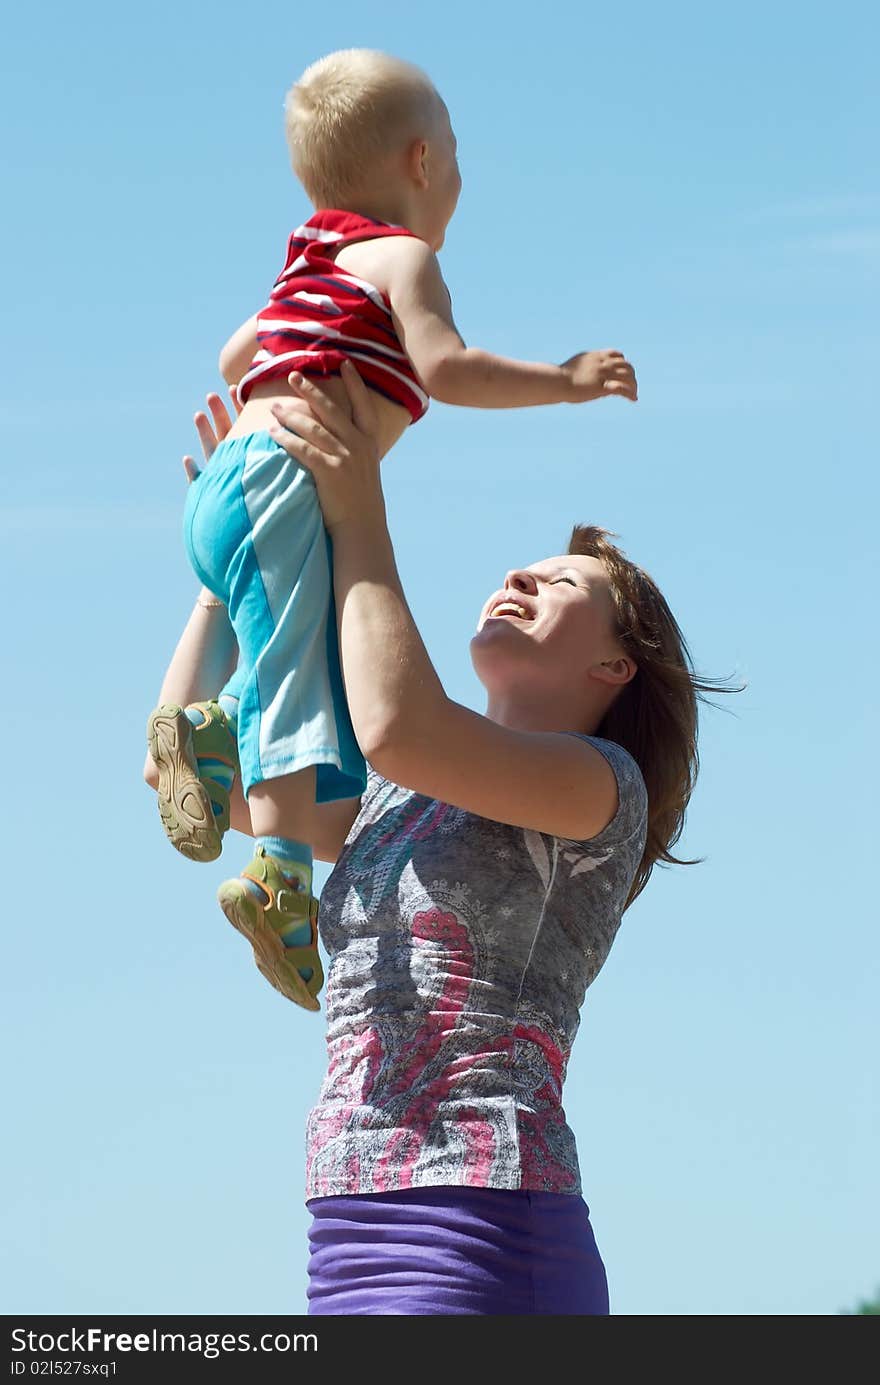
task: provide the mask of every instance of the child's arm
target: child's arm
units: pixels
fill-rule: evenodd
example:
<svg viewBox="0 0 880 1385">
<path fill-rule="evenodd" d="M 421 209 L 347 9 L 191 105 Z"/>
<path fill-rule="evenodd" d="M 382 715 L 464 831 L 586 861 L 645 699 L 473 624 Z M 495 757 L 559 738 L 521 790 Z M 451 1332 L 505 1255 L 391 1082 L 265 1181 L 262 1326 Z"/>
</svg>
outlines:
<svg viewBox="0 0 880 1385">
<path fill-rule="evenodd" d="M 560 365 L 518 361 L 466 346 L 453 322 L 450 298 L 435 255 L 424 242 L 402 238 L 394 242 L 394 256 L 389 258 L 388 294 L 400 340 L 428 394 L 443 403 L 485 408 L 507 408 L 566 402 L 584 402 L 616 393 L 634 401 L 638 395 L 633 368 L 618 351 L 598 351 L 579 354 Z"/>
<path fill-rule="evenodd" d="M 254 315 L 238 328 L 223 347 L 220 353 L 219 362 L 220 373 L 227 384 L 231 386 L 237 385 L 247 371 L 252 361 L 257 348 L 257 315 Z"/>
</svg>

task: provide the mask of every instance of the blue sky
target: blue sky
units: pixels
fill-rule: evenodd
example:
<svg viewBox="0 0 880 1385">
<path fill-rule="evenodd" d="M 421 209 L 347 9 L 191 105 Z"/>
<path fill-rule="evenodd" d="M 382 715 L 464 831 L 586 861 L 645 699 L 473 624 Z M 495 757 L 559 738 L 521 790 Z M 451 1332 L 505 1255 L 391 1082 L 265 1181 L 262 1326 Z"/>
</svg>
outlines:
<svg viewBox="0 0 880 1385">
<path fill-rule="evenodd" d="M 459 141 L 465 189 L 441 259 L 467 342 L 532 359 L 560 360 L 582 348 L 619 346 L 637 365 L 641 400 L 505 413 L 434 408 L 384 463 L 389 516 L 405 590 L 447 692 L 483 710 L 466 649 L 481 605 L 509 567 L 560 552 L 575 520 L 603 523 L 661 584 L 704 671 L 747 679 L 749 690 L 703 718 L 701 775 L 682 845 L 705 864 L 659 873 L 626 917 L 606 967 L 588 993 L 565 1096 L 618 1314 L 836 1314 L 879 1286 L 875 1061 L 878 944 L 872 860 L 876 819 L 876 404 L 880 191 L 876 179 L 876 11 L 867 4 L 711 7 L 483 4 L 409 5 L 259 6 L 259 28 L 239 6 L 158 4 L 148 12 L 110 6 L 18 8 L 6 24 L 0 92 L 7 138 L 2 252 L 4 485 L 0 518 L 7 618 L 7 733 L 2 838 L 8 864 L 2 1018 L 8 1132 L 0 1156 L 6 1247 L 0 1285 L 6 1313 L 249 1313 L 304 1312 L 307 1215 L 302 1205 L 303 1125 L 322 1077 L 322 1023 L 270 993 L 212 899 L 242 843 L 213 866 L 193 867 L 168 848 L 140 774 L 144 723 L 195 590 L 180 543 L 181 457 L 228 331 L 262 303 L 307 202 L 287 169 L 280 114 L 284 90 L 309 61 L 339 46 L 379 46 L 423 65 L 446 97 Z"/>
</svg>

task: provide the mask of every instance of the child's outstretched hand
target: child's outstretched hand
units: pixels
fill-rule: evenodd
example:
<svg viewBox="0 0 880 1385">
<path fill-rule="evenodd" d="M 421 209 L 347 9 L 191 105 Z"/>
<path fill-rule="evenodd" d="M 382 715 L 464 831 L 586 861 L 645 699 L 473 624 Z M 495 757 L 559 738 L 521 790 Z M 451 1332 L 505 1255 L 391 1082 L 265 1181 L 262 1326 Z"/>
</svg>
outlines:
<svg viewBox="0 0 880 1385">
<path fill-rule="evenodd" d="M 194 416 L 194 422 L 206 463 L 220 442 L 224 439 L 232 426 L 232 417 L 226 404 L 219 394 L 211 392 L 206 397 L 210 418 L 204 411 L 198 411 Z M 189 484 L 196 479 L 201 469 L 190 454 L 183 457 L 183 466 Z M 237 401 L 235 390 L 230 390 L 230 397 L 234 412 L 239 414 L 241 407 Z"/>
<path fill-rule="evenodd" d="M 637 383 L 633 367 L 618 350 L 605 349 L 589 352 L 579 353 L 563 363 L 561 369 L 568 375 L 571 387 L 571 402 L 586 402 L 613 395 L 621 396 L 635 403 L 638 397 Z"/>
</svg>

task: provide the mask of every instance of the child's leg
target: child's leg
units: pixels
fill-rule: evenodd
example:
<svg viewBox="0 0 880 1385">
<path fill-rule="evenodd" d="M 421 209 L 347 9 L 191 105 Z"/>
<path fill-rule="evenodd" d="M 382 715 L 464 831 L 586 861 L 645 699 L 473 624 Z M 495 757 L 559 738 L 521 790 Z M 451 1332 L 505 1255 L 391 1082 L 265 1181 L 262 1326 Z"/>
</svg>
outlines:
<svg viewBox="0 0 880 1385">
<path fill-rule="evenodd" d="M 255 856 L 238 879 L 226 881 L 217 894 L 228 920 L 251 942 L 259 970 L 281 994 L 310 1010 L 319 1010 L 317 995 L 323 984 L 323 972 L 317 949 L 317 902 L 312 896 L 312 837 L 314 829 L 316 768 L 312 767 L 251 786 L 248 802 L 256 845 Z"/>
<path fill-rule="evenodd" d="M 145 779 L 157 788 L 161 821 L 172 844 L 190 860 L 211 861 L 220 854 L 222 837 L 230 822 L 232 808 L 231 795 L 237 764 L 235 736 L 237 697 L 221 697 L 221 704 L 197 700 L 226 681 L 237 654 L 237 642 L 224 605 L 204 588 L 173 656 L 160 693 L 160 704 L 148 720 L 148 750 Z M 249 821 L 240 792 L 235 803 L 236 822 L 249 830 Z M 227 691 L 234 691 L 235 674 Z"/>
<path fill-rule="evenodd" d="M 163 680 L 157 704 L 172 703 L 184 706 L 214 697 L 231 676 L 235 667 L 238 652 L 236 638 L 225 607 L 203 588 L 177 645 Z M 158 782 L 158 770 L 148 752 L 144 768 L 144 780 L 155 788 Z"/>
<path fill-rule="evenodd" d="M 329 544 L 312 478 L 265 434 L 256 434 L 227 442 L 190 490 L 185 527 L 191 563 L 204 582 L 227 602 L 241 654 L 238 748 L 242 781 L 258 841 L 256 854 L 239 879 L 222 885 L 218 898 L 231 922 L 252 941 L 261 969 L 283 994 L 312 1010 L 319 1008 L 315 997 L 323 979 L 314 945 L 316 910 L 311 894 L 311 848 L 316 803 L 362 792 L 366 770 L 350 724 L 338 669 Z"/>
<path fill-rule="evenodd" d="M 148 740 L 151 756 L 159 769 L 158 800 L 161 819 L 170 842 L 188 859 L 205 862 L 214 861 L 221 853 L 223 836 L 230 826 L 230 796 L 238 768 L 236 737 L 237 698 L 221 695 L 218 701 L 200 702 L 183 707 L 173 703 L 162 703 L 151 715 L 148 722 Z"/>
<path fill-rule="evenodd" d="M 266 835 L 280 837 L 289 837 L 310 843 L 314 832 L 316 769 L 312 766 L 295 773 L 253 784 L 248 793 L 248 806 L 255 837 Z"/>
</svg>

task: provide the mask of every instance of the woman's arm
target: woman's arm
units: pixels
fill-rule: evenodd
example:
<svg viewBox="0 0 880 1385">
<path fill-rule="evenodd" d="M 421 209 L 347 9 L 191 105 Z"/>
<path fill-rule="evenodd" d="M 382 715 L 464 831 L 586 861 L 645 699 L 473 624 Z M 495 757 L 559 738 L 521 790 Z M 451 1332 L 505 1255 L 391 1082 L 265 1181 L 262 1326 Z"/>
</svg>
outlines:
<svg viewBox="0 0 880 1385">
<path fill-rule="evenodd" d="M 237 659 L 237 643 L 224 605 L 218 602 L 207 589 L 203 587 L 176 647 L 163 681 L 157 705 L 171 703 L 180 706 L 215 698 L 234 670 Z M 239 785 L 236 781 L 230 799 L 230 825 L 238 831 L 251 835 L 250 817 Z M 148 750 L 145 761 L 143 775 L 145 782 L 154 789 L 158 788 L 159 772 Z"/>
<path fill-rule="evenodd" d="M 281 403 L 274 408 L 279 424 L 269 431 L 314 474 L 333 547 L 334 576 L 344 681 L 355 732 L 362 749 L 377 771 L 402 786 L 493 820 L 579 840 L 596 835 L 612 820 L 617 808 L 617 784 L 609 764 L 593 746 L 563 734 L 522 732 L 506 728 L 448 698 L 429 658 L 404 596 L 386 523 L 377 452 L 371 437 L 373 403 L 355 370 L 342 371 L 352 400 L 353 418 L 349 420 L 314 383 L 292 375 L 291 385 L 309 405 L 314 419 L 304 420 L 301 411 Z M 283 426 L 284 418 L 296 427 L 296 439 Z"/>
<path fill-rule="evenodd" d="M 162 684 L 159 703 L 173 703 L 182 706 L 216 697 L 234 669 L 237 661 L 237 644 L 225 607 L 203 588 L 176 648 Z M 344 799 L 316 806 L 315 821 L 318 835 L 311 844 L 316 858 L 329 862 L 336 861 L 359 809 L 360 799 Z M 247 804 L 237 778 L 230 793 L 230 826 L 247 835 L 253 835 Z M 143 772 L 146 783 L 154 789 L 158 787 L 158 770 L 148 751 Z"/>
<path fill-rule="evenodd" d="M 157 704 L 174 703 L 183 706 L 215 697 L 234 671 L 237 658 L 237 644 L 225 606 L 217 601 L 207 589 L 203 587 L 175 649 L 163 680 Z M 155 788 L 158 783 L 158 772 L 148 751 L 144 767 L 144 779 Z"/>
</svg>

